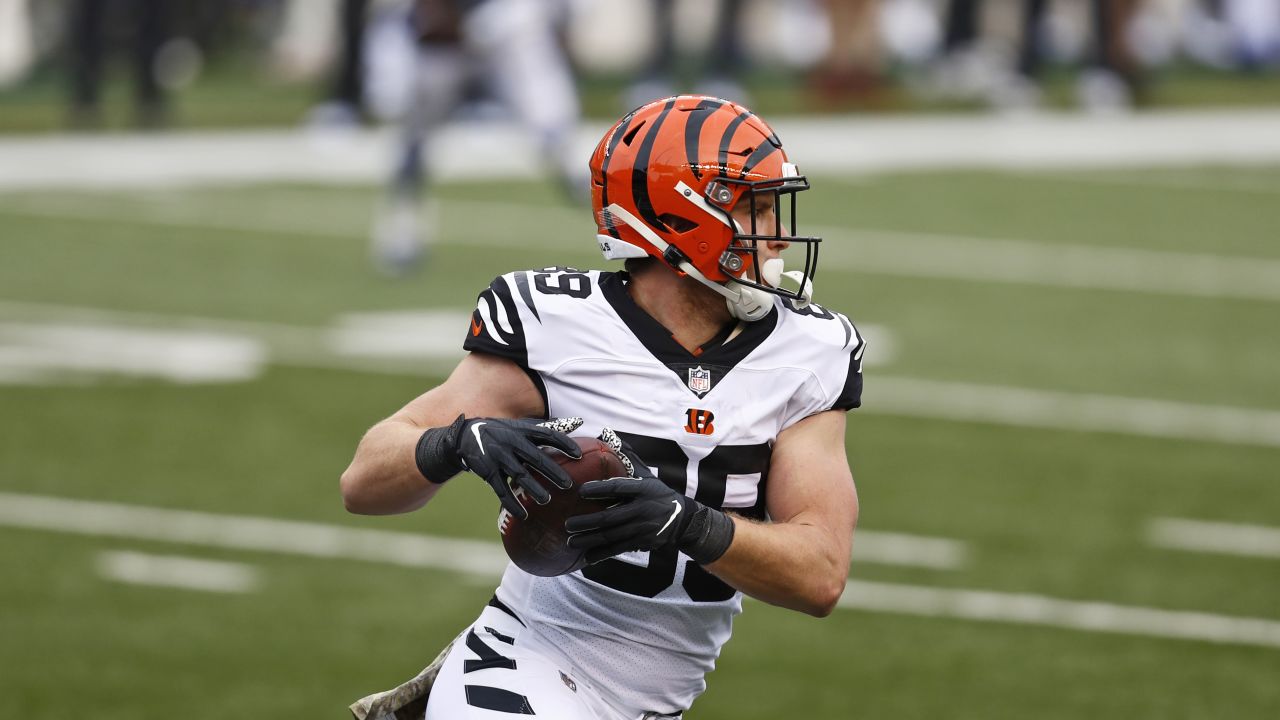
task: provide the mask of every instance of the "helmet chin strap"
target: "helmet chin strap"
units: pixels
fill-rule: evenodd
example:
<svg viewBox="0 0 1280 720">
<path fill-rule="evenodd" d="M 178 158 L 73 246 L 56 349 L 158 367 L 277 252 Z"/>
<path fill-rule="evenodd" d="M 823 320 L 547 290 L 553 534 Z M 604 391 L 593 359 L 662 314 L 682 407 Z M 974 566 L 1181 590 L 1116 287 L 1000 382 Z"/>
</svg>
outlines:
<svg viewBox="0 0 1280 720">
<path fill-rule="evenodd" d="M 742 321 L 753 322 L 765 317 L 773 306 L 774 295 L 764 290 L 743 285 L 728 286 L 709 280 L 686 259 L 678 264 L 678 269 L 724 297 L 729 311 L 734 318 Z M 615 203 L 605 208 L 609 214 L 621 220 L 663 253 L 669 248 L 669 244 L 628 211 Z M 784 263 L 780 257 L 764 261 L 761 270 L 765 282 L 775 286 L 784 274 L 800 282 L 799 278 L 783 272 Z M 806 284 L 809 288 L 811 297 L 811 284 Z M 791 272 L 802 275 L 797 270 Z"/>
</svg>

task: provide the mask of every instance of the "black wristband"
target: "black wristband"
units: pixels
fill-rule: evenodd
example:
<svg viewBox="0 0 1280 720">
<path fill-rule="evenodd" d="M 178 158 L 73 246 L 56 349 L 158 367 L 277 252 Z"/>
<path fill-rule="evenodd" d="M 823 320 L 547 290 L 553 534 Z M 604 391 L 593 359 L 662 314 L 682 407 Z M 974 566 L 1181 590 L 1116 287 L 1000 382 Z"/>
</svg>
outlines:
<svg viewBox="0 0 1280 720">
<path fill-rule="evenodd" d="M 466 468 L 457 453 L 458 441 L 465 420 L 462 414 L 449 426 L 429 429 L 421 435 L 415 448 L 415 463 L 420 473 L 429 481 L 436 484 L 442 484 Z"/>
<path fill-rule="evenodd" d="M 736 526 L 733 520 L 724 512 L 703 506 L 695 514 L 686 535 L 691 539 L 682 550 L 700 565 L 707 565 L 721 558 L 731 545 L 735 532 Z"/>
</svg>

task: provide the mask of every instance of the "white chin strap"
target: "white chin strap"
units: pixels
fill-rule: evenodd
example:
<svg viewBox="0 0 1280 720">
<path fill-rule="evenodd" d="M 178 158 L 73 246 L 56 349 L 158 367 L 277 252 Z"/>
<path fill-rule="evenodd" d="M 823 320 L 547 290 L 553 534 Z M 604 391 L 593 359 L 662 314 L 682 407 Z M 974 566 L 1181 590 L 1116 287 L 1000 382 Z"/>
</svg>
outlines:
<svg viewBox="0 0 1280 720">
<path fill-rule="evenodd" d="M 679 269 L 724 297 L 729 311 L 734 318 L 742 321 L 753 322 L 765 317 L 773 306 L 774 294 L 763 290 L 731 282 L 729 286 L 709 280 L 696 268 L 686 260 L 677 265 Z M 764 282 L 778 288 L 782 277 L 787 277 L 798 284 L 805 281 L 801 293 L 801 300 L 796 303 L 798 307 L 808 306 L 812 295 L 812 283 L 804 280 L 803 273 L 799 271 L 784 272 L 784 261 L 780 258 L 772 258 L 761 264 L 761 272 Z M 664 254 L 670 245 L 644 223 L 619 205 L 611 204 L 604 211 L 625 223 L 657 248 Z"/>
</svg>

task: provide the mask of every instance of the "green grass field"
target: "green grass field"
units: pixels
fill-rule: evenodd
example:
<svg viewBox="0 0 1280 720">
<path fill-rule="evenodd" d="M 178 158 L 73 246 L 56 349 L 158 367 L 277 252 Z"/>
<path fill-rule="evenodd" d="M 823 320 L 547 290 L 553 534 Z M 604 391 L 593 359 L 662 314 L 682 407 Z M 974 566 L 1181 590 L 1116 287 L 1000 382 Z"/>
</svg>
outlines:
<svg viewBox="0 0 1280 720">
<path fill-rule="evenodd" d="M 960 172 L 816 178 L 801 215 L 828 238 L 817 299 L 890 337 L 894 352 L 867 368 L 864 408 L 849 419 L 848 447 L 863 507 L 860 530 L 923 535 L 962 542 L 968 560 L 950 569 L 859 561 L 857 542 L 851 579 L 885 584 L 1009 593 L 1280 622 L 1280 558 L 1194 553 L 1150 544 L 1147 527 L 1158 517 L 1280 527 L 1280 441 L 1264 429 L 1239 441 L 1023 424 L 949 414 L 944 402 L 910 410 L 889 388 L 925 381 L 1150 400 L 1190 406 L 1191 421 L 1212 420 L 1199 406 L 1223 406 L 1264 424 L 1280 409 L 1280 307 L 1273 283 L 1280 283 L 1280 166 L 1025 173 Z M 343 513 L 336 482 L 363 430 L 439 379 L 444 362 L 375 373 L 333 360 L 321 341 L 343 314 L 422 309 L 466 311 L 494 274 L 548 264 L 599 266 L 590 218 L 538 183 L 443 186 L 441 241 L 425 273 L 398 281 L 377 276 L 366 262 L 365 234 L 377 192 L 357 187 L 264 186 L 117 192 L 19 192 L 0 195 L 0 492 L 491 540 L 497 503 L 481 482 L 459 478 L 433 505 L 411 516 L 363 519 Z M 387 564 L 0 526 L 0 718 L 344 717 L 346 703 L 409 677 L 476 614 L 493 589 L 493 578 Z M 1271 718 L 1280 714 L 1280 625 L 1257 625 L 1257 643 L 1180 639 L 1159 631 L 1103 633 L 993 616 L 984 620 L 843 608 L 819 621 L 750 601 L 691 720 L 778 718 Z M 274 360 L 243 381 L 193 384 L 81 370 L 33 379 L 20 374 L 22 327 L 106 324 L 145 328 L 217 328 L 257 339 Z M 104 550 L 247 563 L 263 580 L 252 593 L 217 593 L 114 582 L 96 570 Z M 1140 252 L 1132 269 L 1161 280 L 1161 259 L 1208 255 L 1232 263 L 1209 292 L 1129 286 L 1128 261 L 1106 253 L 1118 247 Z M 1065 246 L 1083 253 L 1085 267 L 1119 274 L 1108 288 L 1052 281 Z M 1007 247 L 1032 259 L 1024 278 L 982 279 Z M 937 240 L 975 250 L 945 267 L 919 270 Z"/>
</svg>

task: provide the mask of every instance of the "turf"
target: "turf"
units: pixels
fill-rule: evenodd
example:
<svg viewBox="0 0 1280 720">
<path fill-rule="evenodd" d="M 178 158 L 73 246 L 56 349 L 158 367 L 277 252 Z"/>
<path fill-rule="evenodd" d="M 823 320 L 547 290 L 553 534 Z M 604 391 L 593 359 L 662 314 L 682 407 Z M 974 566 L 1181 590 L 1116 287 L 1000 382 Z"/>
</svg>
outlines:
<svg viewBox="0 0 1280 720">
<path fill-rule="evenodd" d="M 970 588 L 1279 620 L 1280 561 L 1179 553 L 1146 545 L 1146 522 L 1164 516 L 1278 526 L 1280 449 L 892 416 L 876 411 L 876 375 L 1280 409 L 1274 302 L 898 276 L 861 271 L 855 266 L 823 272 L 817 287 L 822 302 L 892 332 L 896 354 L 867 371 L 866 409 L 851 417 L 848 444 L 863 506 L 861 528 L 953 538 L 968 544 L 969 564 L 951 571 L 855 563 L 854 578 L 948 588 Z M 87 711 L 106 718 L 341 716 L 346 702 L 409 676 L 478 611 L 493 584 L 438 571 L 0 528 L 1 717 L 59 718 Z M 261 186 L 192 190 L 0 194 L 0 323 L 84 316 L 85 309 L 124 313 L 154 326 L 200 318 L 322 331 L 344 312 L 420 308 L 466 310 L 493 275 L 510 269 L 555 264 L 597 265 L 588 218 L 539 184 L 442 187 L 441 242 L 423 275 L 391 281 L 368 270 L 364 238 L 377 193 L 358 187 Z M 481 483 L 459 479 L 422 512 L 395 518 L 356 518 L 342 512 L 336 481 L 363 429 L 439 379 L 429 369 L 397 375 L 297 366 L 273 364 L 259 377 L 242 383 L 183 385 L 144 379 L 92 378 L 49 384 L 0 386 L 0 491 L 492 539 L 496 504 Z M 691 718 L 1006 717 L 1271 717 L 1280 707 L 1280 650 L 846 610 L 821 621 L 751 602 Z M 817 179 L 804 218 L 851 236 L 872 230 L 1265 258 L 1280 256 L 1280 168 L 1215 167 L 1080 173 L 932 173 Z M 112 548 L 255 564 L 267 579 L 256 594 L 222 595 L 112 583 L 94 573 L 97 552 Z"/>
</svg>

